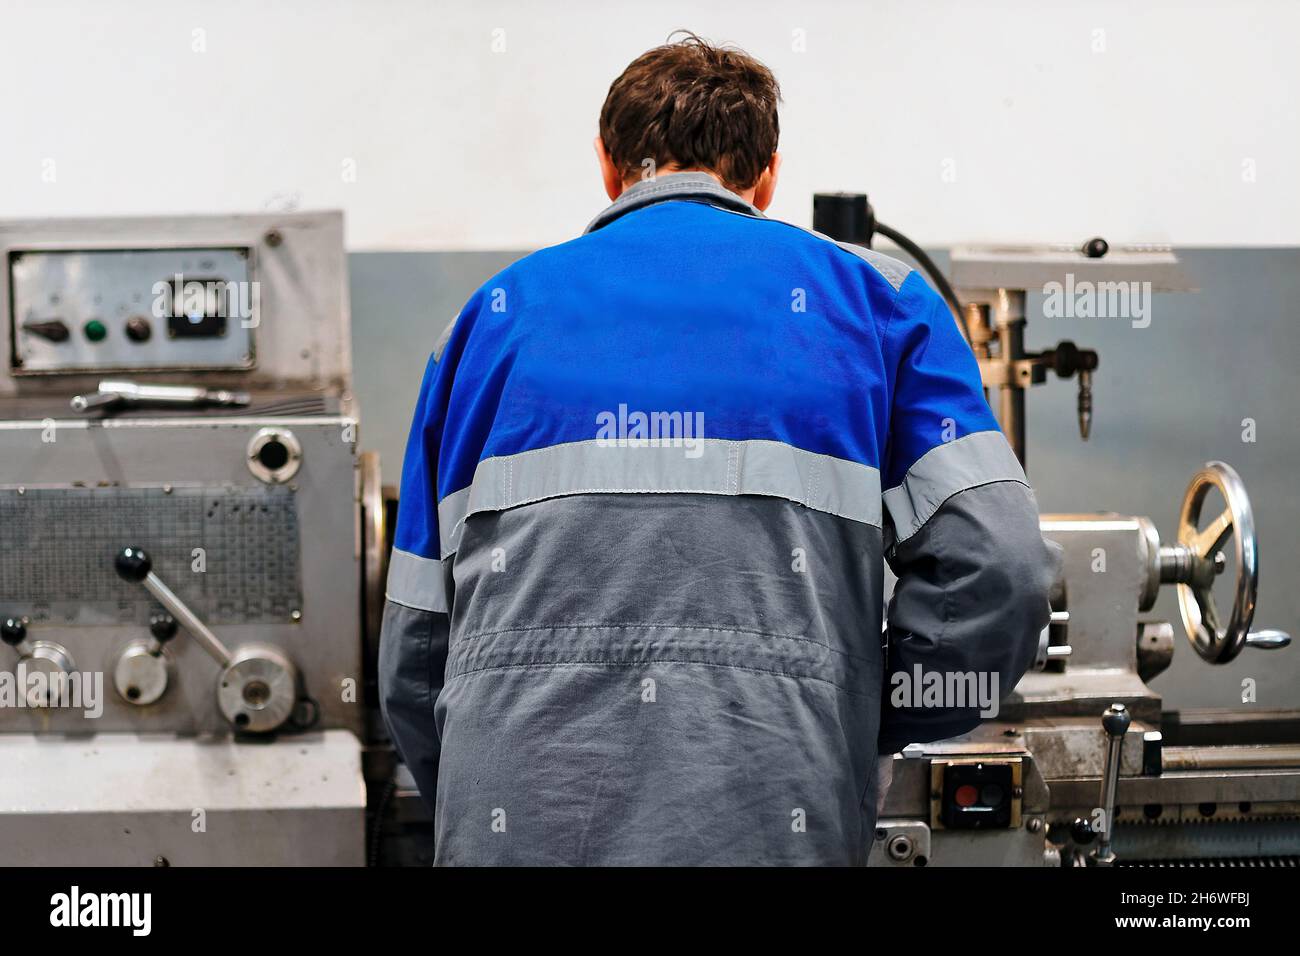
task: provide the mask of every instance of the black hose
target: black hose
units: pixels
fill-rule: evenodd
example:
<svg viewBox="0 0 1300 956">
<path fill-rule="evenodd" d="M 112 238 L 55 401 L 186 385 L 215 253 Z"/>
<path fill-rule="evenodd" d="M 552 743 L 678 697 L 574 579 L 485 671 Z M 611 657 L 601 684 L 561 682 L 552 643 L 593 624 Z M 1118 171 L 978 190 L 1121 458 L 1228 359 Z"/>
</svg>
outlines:
<svg viewBox="0 0 1300 956">
<path fill-rule="evenodd" d="M 883 223 L 875 221 L 875 232 L 891 240 L 915 260 L 930 277 L 949 306 L 967 342 L 971 341 L 970 333 L 963 310 L 951 285 L 942 272 L 924 250 L 902 233 Z"/>
</svg>

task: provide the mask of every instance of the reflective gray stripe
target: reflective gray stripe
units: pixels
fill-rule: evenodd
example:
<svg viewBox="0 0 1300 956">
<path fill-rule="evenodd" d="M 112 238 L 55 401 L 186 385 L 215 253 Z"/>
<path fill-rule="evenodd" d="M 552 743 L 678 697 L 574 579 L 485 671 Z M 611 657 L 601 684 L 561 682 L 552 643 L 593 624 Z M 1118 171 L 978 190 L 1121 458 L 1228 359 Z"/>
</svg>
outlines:
<svg viewBox="0 0 1300 956">
<path fill-rule="evenodd" d="M 442 354 L 458 320 L 459 316 L 457 314 L 448 324 L 440 335 L 434 346 L 433 355 L 434 362 L 440 361 Z"/>
<path fill-rule="evenodd" d="M 965 490 L 998 481 L 1016 481 L 1029 487 L 1023 470 L 1002 433 L 996 430 L 973 433 L 933 448 L 912 465 L 901 484 L 884 492 L 883 499 L 894 525 L 897 543 L 903 541 L 919 530 L 949 497 Z"/>
<path fill-rule="evenodd" d="M 471 485 L 445 497 L 438 505 L 438 522 L 442 557 L 445 559 L 457 550 L 464 522 L 468 515 L 472 489 Z M 476 476 L 483 467 L 481 462 L 476 471 Z"/>
<path fill-rule="evenodd" d="M 767 496 L 785 498 L 812 509 L 879 527 L 882 515 L 878 470 L 872 467 L 766 440 L 734 441 L 706 439 L 691 447 L 630 447 L 587 441 L 563 444 L 513 455 L 485 459 L 478 464 L 471 486 L 445 497 L 438 508 L 442 555 L 446 557 L 457 549 L 465 519 L 478 512 L 500 510 L 559 496 L 576 494 L 675 493 Z"/>
<path fill-rule="evenodd" d="M 846 242 L 838 241 L 808 228 L 809 233 L 836 244 L 841 249 L 865 261 L 888 282 L 896 292 L 901 290 L 901 286 L 913 269 L 905 263 L 872 249 Z"/>
<path fill-rule="evenodd" d="M 443 613 L 449 612 L 441 561 L 427 558 L 394 548 L 391 553 L 387 582 L 386 595 L 390 601 L 415 609 Z"/>
</svg>

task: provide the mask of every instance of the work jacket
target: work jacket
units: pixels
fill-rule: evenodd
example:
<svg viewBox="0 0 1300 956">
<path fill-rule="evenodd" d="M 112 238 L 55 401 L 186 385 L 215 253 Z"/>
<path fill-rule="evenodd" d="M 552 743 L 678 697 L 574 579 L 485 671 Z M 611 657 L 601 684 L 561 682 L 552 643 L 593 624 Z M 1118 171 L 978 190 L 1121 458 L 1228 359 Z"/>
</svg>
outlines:
<svg viewBox="0 0 1300 956">
<path fill-rule="evenodd" d="M 1058 558 L 1041 538 L 1032 490 L 985 402 L 976 362 L 946 305 L 920 274 L 892 258 L 768 218 L 707 175 L 670 174 L 632 186 L 576 239 L 527 256 L 484 283 L 434 347 L 418 398 L 404 462 L 380 653 L 381 702 L 389 731 L 434 813 L 439 864 L 856 864 L 865 862 L 874 834 L 877 754 L 971 731 L 989 703 L 950 694 L 977 678 L 1007 694 L 1033 658 Z M 883 562 L 898 576 L 882 634 Z"/>
</svg>

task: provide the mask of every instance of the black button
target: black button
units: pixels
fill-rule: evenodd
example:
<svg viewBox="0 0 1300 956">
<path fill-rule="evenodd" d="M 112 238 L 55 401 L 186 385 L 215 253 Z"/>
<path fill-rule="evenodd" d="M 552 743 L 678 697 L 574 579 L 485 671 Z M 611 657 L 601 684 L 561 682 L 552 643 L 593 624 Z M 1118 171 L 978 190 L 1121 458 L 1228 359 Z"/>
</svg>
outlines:
<svg viewBox="0 0 1300 956">
<path fill-rule="evenodd" d="M 145 342 L 151 337 L 152 328 L 147 318 L 137 315 L 129 318 L 125 325 L 125 332 L 128 339 L 137 343 Z"/>
</svg>

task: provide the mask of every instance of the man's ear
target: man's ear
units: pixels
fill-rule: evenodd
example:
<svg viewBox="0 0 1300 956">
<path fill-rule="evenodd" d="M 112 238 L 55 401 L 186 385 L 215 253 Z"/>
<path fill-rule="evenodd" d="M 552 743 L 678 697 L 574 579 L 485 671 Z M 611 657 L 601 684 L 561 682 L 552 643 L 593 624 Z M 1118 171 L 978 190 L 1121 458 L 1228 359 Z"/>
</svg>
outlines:
<svg viewBox="0 0 1300 956">
<path fill-rule="evenodd" d="M 594 146 L 597 156 L 605 191 L 611 201 L 616 200 L 624 190 L 624 185 L 622 173 L 611 158 L 601 138 L 597 136 L 594 141 Z"/>
<path fill-rule="evenodd" d="M 766 211 L 773 199 L 781 165 L 781 156 L 780 152 L 774 152 L 768 165 L 761 174 L 755 188 L 753 204 L 759 211 Z"/>
</svg>

